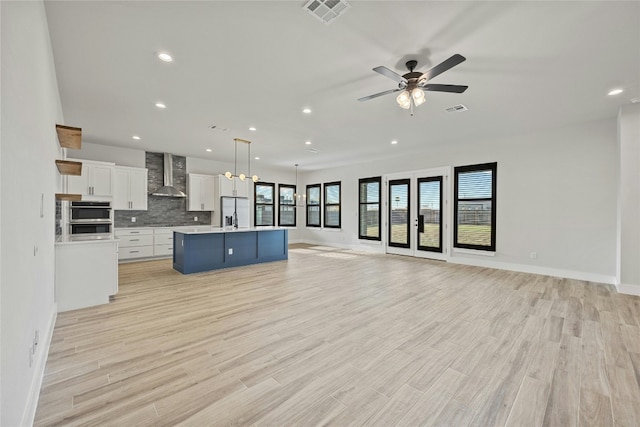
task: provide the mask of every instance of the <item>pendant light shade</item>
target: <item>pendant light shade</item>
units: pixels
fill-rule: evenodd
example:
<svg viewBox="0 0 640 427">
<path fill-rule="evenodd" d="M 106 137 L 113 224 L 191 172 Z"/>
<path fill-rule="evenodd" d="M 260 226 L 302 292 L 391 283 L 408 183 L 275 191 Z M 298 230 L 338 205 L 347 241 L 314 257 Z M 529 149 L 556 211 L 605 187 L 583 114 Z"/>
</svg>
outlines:
<svg viewBox="0 0 640 427">
<path fill-rule="evenodd" d="M 426 99 L 425 94 L 423 90 L 419 88 L 416 88 L 412 90 L 411 95 L 413 99 L 415 106 L 419 106 L 424 103 Z"/>
<path fill-rule="evenodd" d="M 409 109 L 411 105 L 411 99 L 409 91 L 405 90 L 400 93 L 396 99 L 400 107 L 404 109 Z"/>
</svg>

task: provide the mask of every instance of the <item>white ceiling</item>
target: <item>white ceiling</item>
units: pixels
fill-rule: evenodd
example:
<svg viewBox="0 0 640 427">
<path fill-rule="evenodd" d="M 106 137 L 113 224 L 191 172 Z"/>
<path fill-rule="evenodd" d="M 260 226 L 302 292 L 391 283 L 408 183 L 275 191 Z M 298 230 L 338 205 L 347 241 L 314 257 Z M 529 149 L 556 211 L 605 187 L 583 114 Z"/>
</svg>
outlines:
<svg viewBox="0 0 640 427">
<path fill-rule="evenodd" d="M 84 141 L 233 162 L 233 137 L 252 140 L 252 156 L 260 156 L 259 164 L 291 168 L 295 162 L 307 170 L 428 151 L 432 148 L 616 116 L 619 106 L 640 95 L 640 2 L 586 1 L 551 2 L 351 1 L 352 7 L 328 27 L 305 11 L 303 1 L 153 2 L 46 1 L 46 8 L 65 122 L 83 128 Z M 406 59 L 418 59 L 418 71 L 424 71 L 458 52 L 468 59 L 430 82 L 470 86 L 464 94 L 427 92 L 427 102 L 416 109 L 414 117 L 397 106 L 394 94 L 359 103 L 357 98 L 397 87 L 393 81 L 371 70 L 382 64 L 404 75 Z M 445 114 L 445 108 L 462 102 L 470 111 Z M 155 56 L 164 50 L 176 58 L 172 64 L 163 63 Z M 626 92 L 613 98 L 606 94 L 613 87 L 623 87 Z M 310 140 L 319 153 L 310 153 L 304 141 Z M 168 106 L 163 111 L 153 105 L 160 101 Z M 304 106 L 314 109 L 311 115 L 302 114 Z M 228 131 L 208 129 L 213 124 Z M 239 147 L 239 156 L 245 156 L 246 149 Z"/>
</svg>

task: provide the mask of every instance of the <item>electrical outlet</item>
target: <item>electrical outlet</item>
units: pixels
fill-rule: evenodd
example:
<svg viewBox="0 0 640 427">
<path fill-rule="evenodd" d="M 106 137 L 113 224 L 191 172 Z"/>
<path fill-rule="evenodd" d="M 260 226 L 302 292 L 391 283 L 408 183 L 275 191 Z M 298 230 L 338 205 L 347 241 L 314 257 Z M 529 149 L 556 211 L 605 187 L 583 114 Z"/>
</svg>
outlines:
<svg viewBox="0 0 640 427">
<path fill-rule="evenodd" d="M 136 217 L 131 217 L 131 222 L 134 223 L 136 222 Z"/>
<path fill-rule="evenodd" d="M 194 221 L 198 221 L 198 216 L 194 216 Z"/>
<path fill-rule="evenodd" d="M 537 253 L 535 252 L 531 252 L 530 254 L 530 258 L 533 259 L 537 259 Z"/>
<path fill-rule="evenodd" d="M 229 248 L 228 250 L 228 254 L 231 255 L 233 254 L 233 248 Z"/>
</svg>

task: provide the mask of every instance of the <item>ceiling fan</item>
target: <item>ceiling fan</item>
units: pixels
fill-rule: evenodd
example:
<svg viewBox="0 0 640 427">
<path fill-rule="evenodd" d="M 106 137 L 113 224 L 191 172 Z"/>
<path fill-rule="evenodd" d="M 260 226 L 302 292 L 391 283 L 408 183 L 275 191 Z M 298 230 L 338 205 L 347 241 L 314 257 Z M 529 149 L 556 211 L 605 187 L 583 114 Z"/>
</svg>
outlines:
<svg viewBox="0 0 640 427">
<path fill-rule="evenodd" d="M 401 76 L 385 66 L 379 66 L 372 69 L 377 72 L 397 82 L 399 88 L 389 90 L 360 98 L 357 101 L 364 101 L 392 93 L 401 92 L 396 99 L 401 108 L 406 109 L 411 109 L 411 115 L 413 115 L 413 105 L 418 106 L 425 102 L 425 96 L 424 91 L 434 91 L 456 93 L 462 93 L 469 87 L 461 85 L 432 84 L 428 83 L 429 80 L 463 62 L 467 59 L 460 54 L 455 54 L 446 60 L 423 73 L 413 71 L 417 65 L 417 60 L 410 60 L 405 63 L 409 72 Z"/>
</svg>

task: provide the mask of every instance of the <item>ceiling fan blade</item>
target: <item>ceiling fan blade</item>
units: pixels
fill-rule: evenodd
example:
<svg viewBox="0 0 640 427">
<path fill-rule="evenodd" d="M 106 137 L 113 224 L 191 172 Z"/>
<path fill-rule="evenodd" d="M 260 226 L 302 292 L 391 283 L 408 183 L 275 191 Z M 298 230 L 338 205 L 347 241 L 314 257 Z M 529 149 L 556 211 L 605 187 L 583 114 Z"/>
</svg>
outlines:
<svg viewBox="0 0 640 427">
<path fill-rule="evenodd" d="M 405 78 L 388 68 L 383 66 L 380 66 L 373 68 L 373 71 L 377 72 L 399 83 L 407 83 L 407 80 Z"/>
<path fill-rule="evenodd" d="M 460 54 L 456 54 L 439 64 L 433 67 L 421 75 L 421 79 L 429 80 L 442 73 L 465 61 L 467 59 Z"/>
<path fill-rule="evenodd" d="M 463 93 L 469 86 L 459 85 L 434 84 L 428 84 L 423 87 L 424 90 L 431 91 L 447 92 L 454 93 Z"/>
<path fill-rule="evenodd" d="M 393 90 L 389 90 L 371 95 L 363 97 L 358 99 L 358 101 L 364 101 L 375 98 L 392 93 L 400 91 L 402 89 L 391 89 Z"/>
</svg>

